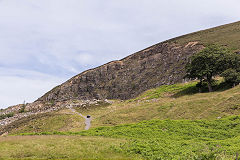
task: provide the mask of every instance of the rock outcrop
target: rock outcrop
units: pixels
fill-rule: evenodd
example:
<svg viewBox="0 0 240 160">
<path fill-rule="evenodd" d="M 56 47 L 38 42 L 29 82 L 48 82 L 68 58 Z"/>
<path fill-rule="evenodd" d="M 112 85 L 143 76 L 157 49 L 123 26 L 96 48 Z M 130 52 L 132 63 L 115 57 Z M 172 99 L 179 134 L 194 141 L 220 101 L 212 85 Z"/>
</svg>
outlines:
<svg viewBox="0 0 240 160">
<path fill-rule="evenodd" d="M 197 42 L 190 42 L 185 45 L 179 45 L 172 43 L 166 41 L 155 45 L 131 55 L 119 61 L 113 61 L 96 68 L 88 70 L 72 78 L 61 85 L 56 87 L 37 100 L 43 102 L 53 102 L 66 101 L 72 99 L 121 99 L 123 100 L 132 98 L 149 89 L 163 85 L 173 84 L 178 82 L 182 82 L 185 72 L 184 67 L 189 57 L 203 48 L 203 46 Z"/>
</svg>

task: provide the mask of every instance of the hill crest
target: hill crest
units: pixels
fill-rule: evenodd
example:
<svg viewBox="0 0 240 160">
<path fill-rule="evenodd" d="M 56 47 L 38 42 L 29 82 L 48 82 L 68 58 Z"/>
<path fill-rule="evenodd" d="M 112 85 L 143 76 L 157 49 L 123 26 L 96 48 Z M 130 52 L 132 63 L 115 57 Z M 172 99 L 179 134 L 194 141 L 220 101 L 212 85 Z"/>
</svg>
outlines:
<svg viewBox="0 0 240 160">
<path fill-rule="evenodd" d="M 158 87 L 162 85 L 167 85 L 182 82 L 184 74 L 185 74 L 184 67 L 189 57 L 203 48 L 206 44 L 215 43 L 222 45 L 227 46 L 237 52 L 240 52 L 240 47 L 239 43 L 240 39 L 240 22 L 233 23 L 213 28 L 189 34 L 175 38 L 159 43 L 140 51 L 126 57 L 118 61 L 113 61 L 93 69 L 88 70 L 79 74 L 62 84 L 56 87 L 35 101 L 35 102 L 24 105 L 23 104 L 10 107 L 0 112 L 0 116 L 4 114 L 13 113 L 11 112 L 18 113 L 25 106 L 26 113 L 17 114 L 13 117 L 6 120 L 10 123 L 11 119 L 15 120 L 22 116 L 28 116 L 27 113 L 31 111 L 31 114 L 46 112 L 51 112 L 63 108 L 71 101 L 79 100 L 110 99 L 127 99 L 134 98 L 149 89 Z"/>
</svg>

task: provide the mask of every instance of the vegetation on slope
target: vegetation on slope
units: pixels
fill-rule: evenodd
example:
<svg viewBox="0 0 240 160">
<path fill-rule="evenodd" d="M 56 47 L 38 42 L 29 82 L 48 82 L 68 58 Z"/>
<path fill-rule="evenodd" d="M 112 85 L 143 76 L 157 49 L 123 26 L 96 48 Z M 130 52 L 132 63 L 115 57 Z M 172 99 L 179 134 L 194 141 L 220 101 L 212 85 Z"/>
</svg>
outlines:
<svg viewBox="0 0 240 160">
<path fill-rule="evenodd" d="M 240 152 L 240 116 L 232 116 L 227 118 L 216 120 L 206 121 L 208 120 L 197 120 L 193 121 L 189 120 L 155 120 L 145 121 L 135 124 L 129 124 L 110 127 L 99 127 L 88 131 L 76 132 L 52 132 L 37 133 L 43 135 L 53 134 L 66 135 L 99 136 L 117 138 L 123 138 L 129 140 L 120 146 L 115 147 L 115 150 L 125 154 L 140 155 L 145 158 L 150 159 L 198 159 L 233 158 L 237 152 Z M 33 135 L 30 133 L 26 133 L 22 135 Z"/>
<path fill-rule="evenodd" d="M 107 150 L 113 154 L 120 157 L 139 156 L 146 159 L 215 159 L 220 157 L 223 159 L 231 159 L 235 156 L 236 152 L 240 152 L 239 144 L 240 140 L 240 117 L 231 115 L 240 115 L 240 97 L 239 86 L 229 89 L 221 87 L 225 84 L 219 80 L 214 86 L 217 91 L 210 93 L 198 93 L 196 86 L 196 82 L 192 82 L 159 87 L 145 92 L 135 99 L 124 101 L 116 101 L 111 105 L 85 109 L 78 108 L 78 111 L 85 115 L 89 114 L 93 116 L 92 129 L 88 131 L 83 131 L 84 120 L 74 114 L 67 109 L 57 112 L 50 116 L 44 116 L 19 126 L 18 129 L 12 131 L 11 134 L 32 135 L 39 135 L 58 134 L 67 136 L 70 142 L 77 135 L 96 137 L 91 140 L 94 146 L 98 146 L 100 141 L 104 144 L 102 150 L 96 153 L 96 157 L 104 157 L 102 151 Z M 49 151 L 44 156 L 43 153 L 35 154 L 36 150 L 25 149 L 22 153 L 22 157 L 26 158 L 28 153 L 30 157 L 41 158 L 39 157 L 48 158 L 55 154 L 54 158 L 62 158 L 66 155 L 70 158 L 76 157 L 85 159 L 85 155 L 76 152 L 76 148 L 71 151 L 67 147 L 67 142 L 55 140 L 54 143 L 55 135 L 45 137 L 40 146 L 49 150 L 54 149 L 54 153 Z M 7 137 L 3 143 L 9 152 L 5 152 L 5 157 L 14 157 L 14 150 L 10 150 L 12 141 Z M 33 145 L 16 139 L 16 143 L 24 147 Z M 113 141 L 120 142 L 115 145 L 108 145 L 108 138 L 113 138 Z M 67 150 L 62 155 L 59 147 L 60 145 Z M 87 153 L 93 153 L 92 149 L 88 148 Z M 81 145 L 83 148 L 89 144 L 85 143 Z M 25 140 L 33 138 L 26 136 Z M 32 143 L 38 143 L 38 138 Z M 20 153 L 15 157 L 21 157 Z M 194 120 L 196 119 L 206 119 L 204 120 Z M 73 152 L 73 156 L 68 155 Z M 60 122 L 53 123 L 55 120 Z M 101 137 L 106 137 L 106 140 Z M 94 136 L 100 136 L 99 138 Z"/>
<path fill-rule="evenodd" d="M 220 26 L 213 28 L 201 31 L 196 32 L 179 37 L 169 40 L 169 41 L 178 43 L 179 44 L 187 44 L 188 42 L 192 42 L 196 41 L 200 42 L 205 45 L 213 44 L 217 44 L 225 46 L 227 46 L 231 49 L 235 50 L 236 51 L 240 51 L 240 47 L 239 43 L 240 39 L 240 21 L 238 22 L 237 22 Z"/>
<path fill-rule="evenodd" d="M 124 101 L 120 101 L 116 100 L 112 105 L 106 106 L 99 106 L 85 109 L 83 108 L 77 108 L 78 111 L 84 115 L 90 115 L 93 117 L 92 124 L 92 128 L 103 126 L 113 126 L 121 124 L 141 122 L 143 120 L 160 119 L 215 119 L 219 117 L 224 117 L 232 115 L 240 115 L 240 97 L 239 86 L 229 89 L 223 84 L 225 83 L 216 82 L 214 88 L 217 92 L 207 93 L 199 93 L 195 82 L 187 83 L 163 86 L 147 91 L 135 99 Z M 14 134 L 26 132 L 36 132 L 59 131 L 79 131 L 84 129 L 84 119 L 67 109 L 54 113 L 50 116 L 43 116 L 42 118 L 36 117 L 32 119 L 27 118 L 23 123 L 16 124 L 14 130 L 10 131 L 10 134 Z M 206 85 L 203 91 L 207 91 Z M 227 91 L 222 87 L 226 87 Z"/>
<path fill-rule="evenodd" d="M 239 152 L 240 152 L 240 116 L 234 116 L 222 119 L 209 121 L 205 120 L 188 121 L 190 120 L 155 120 L 145 121 L 135 124 L 131 124 L 112 127 L 104 127 L 98 128 L 85 132 L 79 133 L 80 135 L 112 137 L 119 138 L 130 138 L 131 142 L 124 145 L 119 149 L 129 153 L 139 154 L 146 158 L 153 159 L 202 159 L 206 158 L 207 159 L 221 157 L 229 158 Z"/>
<path fill-rule="evenodd" d="M 225 79 L 226 83 L 230 84 L 234 86 L 240 83 L 240 70 L 239 72 L 240 65 L 240 55 L 235 53 L 232 53 L 228 48 L 217 45 L 209 45 L 201 51 L 193 55 L 190 59 L 185 68 L 186 68 L 186 77 L 192 79 L 196 79 L 196 78 L 201 81 L 198 84 L 200 93 L 201 91 L 203 82 L 207 82 L 209 92 L 213 92 L 212 85 L 213 77 L 223 75 L 224 79 Z"/>
<path fill-rule="evenodd" d="M 20 120 L 13 122 L 14 123 L 8 127 L 10 127 L 9 129 L 10 133 L 15 134 L 27 132 L 31 131 L 32 132 L 38 132 L 57 131 L 76 131 L 83 130 L 84 128 L 84 119 L 79 116 L 72 113 L 67 110 L 61 110 L 61 111 L 36 115 L 24 118 Z"/>
<path fill-rule="evenodd" d="M 0 115 L 0 120 L 7 118 L 15 116 L 14 115 L 14 113 L 7 113 L 9 114 Z"/>
</svg>

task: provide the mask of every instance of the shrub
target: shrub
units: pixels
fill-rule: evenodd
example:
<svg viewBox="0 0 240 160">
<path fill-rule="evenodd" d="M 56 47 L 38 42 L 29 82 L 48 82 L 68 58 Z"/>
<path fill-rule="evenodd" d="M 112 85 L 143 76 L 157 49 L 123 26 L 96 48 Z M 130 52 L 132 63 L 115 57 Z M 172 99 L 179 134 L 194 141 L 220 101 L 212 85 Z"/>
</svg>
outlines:
<svg viewBox="0 0 240 160">
<path fill-rule="evenodd" d="M 21 113 L 25 112 L 25 109 L 26 105 L 24 104 L 21 106 L 21 110 L 20 108 L 19 113 Z"/>
<path fill-rule="evenodd" d="M 238 72 L 234 69 L 228 69 L 222 73 L 221 76 L 224 77 L 225 81 L 230 84 L 234 86 L 240 83 L 240 72 Z"/>
<path fill-rule="evenodd" d="M 11 117 L 15 116 L 14 115 L 14 113 L 7 113 L 9 114 L 4 114 L 0 115 L 0 120 Z"/>
</svg>

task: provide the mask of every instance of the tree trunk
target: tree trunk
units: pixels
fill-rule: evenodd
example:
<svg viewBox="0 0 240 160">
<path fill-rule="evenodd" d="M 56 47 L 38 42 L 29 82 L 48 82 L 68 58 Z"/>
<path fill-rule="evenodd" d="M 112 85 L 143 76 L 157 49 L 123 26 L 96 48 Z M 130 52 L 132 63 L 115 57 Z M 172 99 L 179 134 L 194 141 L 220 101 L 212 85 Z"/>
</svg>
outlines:
<svg viewBox="0 0 240 160">
<path fill-rule="evenodd" d="M 199 93 L 202 93 L 202 88 L 199 87 Z"/>
<path fill-rule="evenodd" d="M 202 93 L 202 79 L 200 79 L 199 86 L 199 93 Z"/>
<path fill-rule="evenodd" d="M 208 86 L 209 92 L 212 92 L 213 91 L 211 83 L 211 80 L 207 80 L 207 84 Z"/>
</svg>

